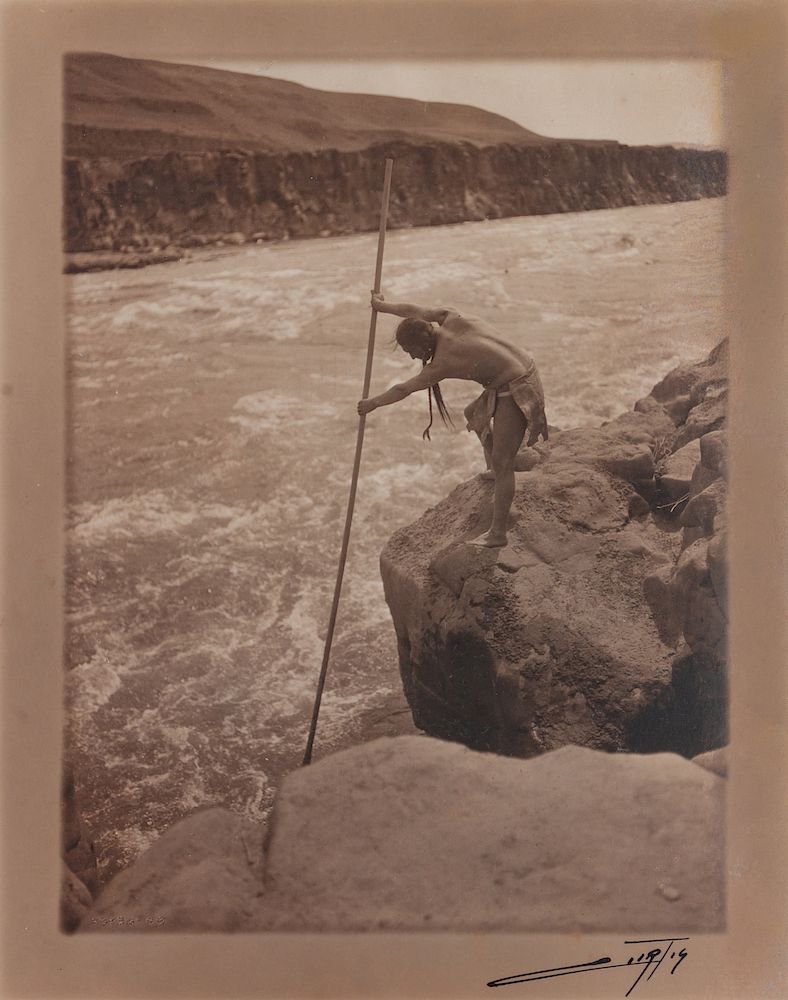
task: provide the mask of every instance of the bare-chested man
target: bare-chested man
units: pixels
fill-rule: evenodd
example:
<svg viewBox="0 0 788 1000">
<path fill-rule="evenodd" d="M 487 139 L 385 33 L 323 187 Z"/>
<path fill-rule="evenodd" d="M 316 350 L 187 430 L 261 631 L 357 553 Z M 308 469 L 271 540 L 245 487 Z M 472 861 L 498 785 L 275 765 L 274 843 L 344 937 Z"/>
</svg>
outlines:
<svg viewBox="0 0 788 1000">
<path fill-rule="evenodd" d="M 384 393 L 358 402 L 358 414 L 368 413 L 377 408 L 394 403 L 421 389 L 434 391 L 439 410 L 445 420 L 445 411 L 438 384 L 445 377 L 474 381 L 485 387 L 482 395 L 465 409 L 468 430 L 477 432 L 484 449 L 488 473 L 495 480 L 492 524 L 488 532 L 474 542 L 491 547 L 504 546 L 507 541 L 507 522 L 515 491 L 515 458 L 528 430 L 527 445 L 534 445 L 540 436 L 548 440 L 542 386 L 533 360 L 525 351 L 505 340 L 481 320 L 463 316 L 450 308 L 425 308 L 407 303 L 389 303 L 379 294 L 372 292 L 372 307 L 377 311 L 403 317 L 396 334 L 397 342 L 411 357 L 422 361 L 423 371 L 413 378 L 393 386 Z"/>
</svg>

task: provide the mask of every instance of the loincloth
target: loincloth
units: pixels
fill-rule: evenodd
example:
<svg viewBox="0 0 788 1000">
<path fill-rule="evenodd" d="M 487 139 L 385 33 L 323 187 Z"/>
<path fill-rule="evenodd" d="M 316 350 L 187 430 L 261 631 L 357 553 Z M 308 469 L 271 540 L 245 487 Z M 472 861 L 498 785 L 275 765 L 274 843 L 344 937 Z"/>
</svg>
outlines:
<svg viewBox="0 0 788 1000">
<path fill-rule="evenodd" d="M 498 388 L 488 387 L 481 394 L 465 411 L 467 429 L 477 433 L 483 444 L 492 431 L 491 424 L 496 408 L 498 397 L 511 396 L 527 420 L 527 446 L 533 446 L 540 436 L 546 441 L 549 437 L 545 412 L 544 391 L 535 364 L 532 363 L 530 369 L 507 384 Z"/>
</svg>

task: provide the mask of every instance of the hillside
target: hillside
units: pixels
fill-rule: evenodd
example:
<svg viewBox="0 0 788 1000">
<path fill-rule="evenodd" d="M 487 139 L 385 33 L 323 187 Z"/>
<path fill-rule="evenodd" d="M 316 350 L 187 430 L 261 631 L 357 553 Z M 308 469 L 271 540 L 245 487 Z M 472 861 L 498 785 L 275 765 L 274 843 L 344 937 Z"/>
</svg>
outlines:
<svg viewBox="0 0 788 1000">
<path fill-rule="evenodd" d="M 483 146 L 501 143 L 541 143 L 549 141 L 503 117 L 473 107 L 382 96 L 321 91 L 276 79 L 197 66 L 126 58 L 98 53 L 73 53 L 64 60 L 66 155 L 77 157 L 109 156 L 123 160 L 175 151 L 190 152 L 235 148 L 256 152 L 283 153 L 334 149 L 342 151 L 360 150 L 385 141 L 451 141 Z"/>
</svg>

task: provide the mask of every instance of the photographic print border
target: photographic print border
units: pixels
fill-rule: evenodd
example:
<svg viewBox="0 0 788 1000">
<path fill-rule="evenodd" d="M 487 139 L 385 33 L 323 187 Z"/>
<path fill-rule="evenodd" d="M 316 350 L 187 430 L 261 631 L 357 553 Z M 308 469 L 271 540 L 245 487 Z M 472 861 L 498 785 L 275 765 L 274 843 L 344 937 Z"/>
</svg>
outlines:
<svg viewBox="0 0 788 1000">
<path fill-rule="evenodd" d="M 731 606 L 731 773 L 728 792 L 728 931 L 693 939 L 692 959 L 678 983 L 656 978 L 647 984 L 649 996 L 728 997 L 779 995 L 780 959 L 785 957 L 785 748 L 785 546 L 786 454 L 785 355 L 786 115 L 785 9 L 778 3 L 490 2 L 455 0 L 332 2 L 99 2 L 6 3 L 2 9 L 4 147 L 0 177 L 3 194 L 3 596 L 3 996 L 481 997 L 490 978 L 528 968 L 567 964 L 579 951 L 604 955 L 621 940 L 614 935 L 113 935 L 67 937 L 58 930 L 59 783 L 61 744 L 65 369 L 61 221 L 61 59 L 64 51 L 113 51 L 136 57 L 339 58 L 714 58 L 724 62 L 723 120 L 729 155 L 727 315 L 732 357 Z M 579 986 L 571 977 L 542 990 L 514 986 L 520 996 L 619 996 L 618 986 L 590 977 Z"/>
</svg>

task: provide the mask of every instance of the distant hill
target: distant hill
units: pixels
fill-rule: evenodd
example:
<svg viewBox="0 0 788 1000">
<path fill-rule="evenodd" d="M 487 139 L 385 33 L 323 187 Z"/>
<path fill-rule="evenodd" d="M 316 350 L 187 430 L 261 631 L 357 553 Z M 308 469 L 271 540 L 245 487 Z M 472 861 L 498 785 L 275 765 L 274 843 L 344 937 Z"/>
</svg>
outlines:
<svg viewBox="0 0 788 1000">
<path fill-rule="evenodd" d="M 357 151 L 388 141 L 422 142 L 427 141 L 466 142 L 479 147 L 500 144 L 540 144 L 554 141 L 529 131 L 501 116 L 468 106 L 381 96 L 321 91 L 277 79 L 198 66 L 126 58 L 100 53 L 72 53 L 64 57 L 66 156 L 133 159 L 170 152 L 202 152 L 233 148 L 256 152 L 281 153 L 324 150 Z"/>
</svg>

